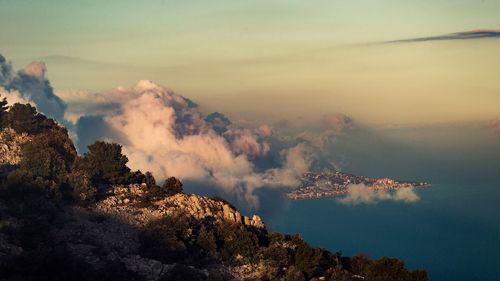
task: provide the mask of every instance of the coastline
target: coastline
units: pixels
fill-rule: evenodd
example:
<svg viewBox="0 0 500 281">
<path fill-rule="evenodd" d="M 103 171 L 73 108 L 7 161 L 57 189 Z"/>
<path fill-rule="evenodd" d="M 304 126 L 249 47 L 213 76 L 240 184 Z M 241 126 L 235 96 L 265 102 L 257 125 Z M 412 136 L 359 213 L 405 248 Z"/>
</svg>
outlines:
<svg viewBox="0 0 500 281">
<path fill-rule="evenodd" d="M 306 173 L 303 175 L 302 182 L 295 190 L 288 192 L 286 196 L 288 200 L 294 201 L 297 200 L 306 200 L 330 197 L 341 197 L 347 195 L 349 186 L 354 185 L 364 185 L 369 189 L 376 192 L 381 191 L 386 191 L 391 192 L 403 188 L 426 188 L 431 187 L 431 184 L 427 182 L 405 181 L 400 181 L 387 178 L 371 178 L 363 176 L 357 176 L 340 172 L 323 172 L 319 173 Z"/>
</svg>

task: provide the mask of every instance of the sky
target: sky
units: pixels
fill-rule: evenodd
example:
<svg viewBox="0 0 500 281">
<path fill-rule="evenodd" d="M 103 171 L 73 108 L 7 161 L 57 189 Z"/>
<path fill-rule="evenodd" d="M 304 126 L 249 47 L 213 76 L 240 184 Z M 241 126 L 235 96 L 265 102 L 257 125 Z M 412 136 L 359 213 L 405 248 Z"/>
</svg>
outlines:
<svg viewBox="0 0 500 281">
<path fill-rule="evenodd" d="M 261 119 L 265 121 L 311 119 L 330 113 L 343 113 L 363 124 L 408 124 L 500 119 L 500 51 L 500 38 L 496 32 L 500 29 L 500 1 L 483 0 L 479 1 L 452 0 L 430 1 L 383 0 L 337 1 L 233 1 L 171 1 L 167 0 L 131 1 L 61 1 L 0 0 L 0 53 L 12 61 L 15 69 L 20 69 L 33 60 L 45 61 L 48 70 L 47 74 L 56 92 L 82 89 L 98 92 L 121 86 L 132 86 L 142 79 L 151 80 L 197 102 L 204 112 L 220 111 L 235 119 Z M 438 41 L 439 36 L 474 30 L 487 30 L 493 32 L 485 37 L 464 39 L 462 35 L 453 35 Z"/>
</svg>

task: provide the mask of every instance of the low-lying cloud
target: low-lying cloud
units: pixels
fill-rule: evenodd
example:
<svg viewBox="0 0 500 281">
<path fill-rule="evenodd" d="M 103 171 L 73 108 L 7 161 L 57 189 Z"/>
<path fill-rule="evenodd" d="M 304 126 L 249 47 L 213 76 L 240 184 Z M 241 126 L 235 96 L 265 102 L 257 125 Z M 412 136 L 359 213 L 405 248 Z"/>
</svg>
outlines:
<svg viewBox="0 0 500 281">
<path fill-rule="evenodd" d="M 105 140 L 120 143 L 129 159 L 129 165 L 133 170 L 151 171 L 159 182 L 171 176 L 202 185 L 213 186 L 254 207 L 258 207 L 258 200 L 254 192 L 259 187 L 281 187 L 292 188 L 298 186 L 302 175 L 315 167 L 326 167 L 326 147 L 336 136 L 352 126 L 352 119 L 342 114 L 325 115 L 317 124 L 316 131 L 288 127 L 286 132 L 267 124 L 240 121 L 233 122 L 219 111 L 206 115 L 200 111 L 197 104 L 165 87 L 144 79 L 131 87 L 118 87 L 109 91 L 95 92 L 84 90 L 54 91 L 46 77 L 46 65 L 41 62 L 34 62 L 14 74 L 10 63 L 0 54 L 0 94 L 8 100 L 9 104 L 20 103 L 30 103 L 43 113 L 66 125 L 80 153 L 85 152 L 88 145 L 97 140 Z"/>
<path fill-rule="evenodd" d="M 268 125 L 263 125 L 255 129 L 239 127 L 231 123 L 229 119 L 220 113 L 210 114 L 208 119 L 200 112 L 195 103 L 175 93 L 171 90 L 144 79 L 132 87 L 120 87 L 105 93 L 71 92 L 57 92 L 70 101 L 66 116 L 70 116 L 76 128 L 79 146 L 82 151 L 94 138 L 83 139 L 99 127 L 99 133 L 96 137 L 118 142 L 123 145 L 124 152 L 130 160 L 129 164 L 133 169 L 150 170 L 160 181 L 172 175 L 186 180 L 214 185 L 257 207 L 258 201 L 253 192 L 257 187 L 289 187 L 297 185 L 302 174 L 309 169 L 309 163 L 306 145 L 299 143 L 280 149 L 277 165 L 261 170 L 254 161 L 267 156 L 270 152 L 272 146 L 263 138 L 268 136 L 273 132 Z M 87 99 L 95 102 L 85 103 Z"/>
<path fill-rule="evenodd" d="M 52 87 L 46 77 L 46 65 L 42 62 L 32 62 L 23 69 L 18 71 L 17 73 L 13 73 L 11 64 L 0 54 L 0 87 L 3 93 L 10 103 L 24 101 L 36 104 L 38 110 L 48 116 L 62 121 L 67 106 L 54 92 Z"/>
<path fill-rule="evenodd" d="M 371 204 L 375 204 L 381 201 L 398 201 L 402 202 L 411 203 L 419 201 L 420 199 L 413 189 L 409 187 L 407 188 L 401 188 L 394 191 L 375 190 L 363 184 L 352 184 L 348 186 L 348 191 L 347 195 L 338 200 L 347 205 Z"/>
</svg>

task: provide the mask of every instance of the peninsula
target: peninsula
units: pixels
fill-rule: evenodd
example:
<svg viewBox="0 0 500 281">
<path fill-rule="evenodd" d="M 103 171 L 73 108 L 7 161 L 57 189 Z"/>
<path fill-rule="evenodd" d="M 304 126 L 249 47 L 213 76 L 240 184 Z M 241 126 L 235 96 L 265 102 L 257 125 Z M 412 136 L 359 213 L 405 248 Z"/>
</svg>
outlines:
<svg viewBox="0 0 500 281">
<path fill-rule="evenodd" d="M 331 172 L 312 172 L 304 173 L 299 186 L 295 189 L 287 194 L 288 199 L 293 200 L 314 199 L 324 197 L 333 197 L 345 195 L 348 191 L 348 186 L 352 184 L 364 184 L 368 188 L 377 191 L 389 191 L 401 188 L 408 188 L 427 187 L 431 185 L 426 182 L 404 181 L 399 181 L 388 178 L 372 178 L 364 176 L 358 176 L 337 171 Z"/>
</svg>

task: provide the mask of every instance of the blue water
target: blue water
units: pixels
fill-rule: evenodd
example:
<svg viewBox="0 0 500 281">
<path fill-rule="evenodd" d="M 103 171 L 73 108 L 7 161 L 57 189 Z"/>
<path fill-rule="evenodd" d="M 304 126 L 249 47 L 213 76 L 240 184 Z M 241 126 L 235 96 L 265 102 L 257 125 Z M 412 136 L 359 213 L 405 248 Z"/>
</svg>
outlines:
<svg viewBox="0 0 500 281">
<path fill-rule="evenodd" d="M 374 138 L 365 138 L 366 141 L 347 139 L 336 146 L 349 160 L 343 164 L 347 171 L 377 177 L 387 176 L 401 179 L 430 181 L 434 186 L 416 191 L 421 200 L 415 203 L 384 201 L 374 205 L 345 206 L 333 198 L 278 203 L 283 197 L 276 191 L 268 191 L 272 196 L 262 197 L 262 213 L 264 221 L 273 230 L 286 233 L 298 233 L 309 243 L 335 251 L 341 250 L 344 255 L 367 254 L 374 259 L 385 256 L 402 258 L 410 269 L 421 268 L 428 270 L 430 280 L 479 281 L 500 281 L 500 139 L 465 136 L 458 133 L 437 131 L 410 137 L 408 131 L 403 134 L 398 132 L 391 142 Z M 455 140 L 447 142 L 447 137 Z"/>
<path fill-rule="evenodd" d="M 500 194 L 498 189 L 488 185 L 471 187 L 446 185 L 436 185 L 431 188 L 418 191 L 422 201 L 412 204 L 393 202 L 381 202 L 376 205 L 346 206 L 331 198 L 291 202 L 286 211 L 263 217 L 270 229 L 286 233 L 299 233 L 311 244 L 335 251 L 340 250 L 346 255 L 364 253 L 374 258 L 385 256 L 397 257 L 403 259 L 409 268 L 423 268 L 427 270 L 432 280 L 500 280 L 500 231 L 498 199 Z M 480 189 L 481 192 L 468 192 L 469 188 Z M 482 192 L 489 192 L 485 197 Z"/>
</svg>

